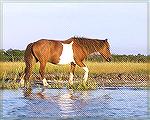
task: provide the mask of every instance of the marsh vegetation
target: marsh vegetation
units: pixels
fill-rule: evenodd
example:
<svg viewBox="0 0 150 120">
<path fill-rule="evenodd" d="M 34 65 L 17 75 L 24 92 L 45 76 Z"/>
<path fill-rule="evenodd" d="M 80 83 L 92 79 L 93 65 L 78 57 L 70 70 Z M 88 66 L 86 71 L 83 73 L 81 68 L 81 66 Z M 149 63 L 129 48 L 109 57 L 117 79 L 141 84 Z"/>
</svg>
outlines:
<svg viewBox="0 0 150 120">
<path fill-rule="evenodd" d="M 109 63 L 105 62 L 96 62 L 86 61 L 86 63 L 90 71 L 89 74 L 89 78 L 87 84 L 88 87 L 85 89 L 95 89 L 98 85 L 99 87 L 104 86 L 117 86 L 124 86 L 145 87 L 149 86 L 148 82 L 149 78 L 150 68 L 150 64 L 148 63 L 142 63 L 122 62 L 113 62 Z M 19 88 L 19 84 L 20 78 L 24 70 L 25 66 L 24 62 L 0 62 L 0 67 L 3 69 L 0 69 L 0 79 L 1 85 L 0 83 L 0 88 L 8 88 L 15 89 Z M 49 88 L 58 88 L 67 87 L 67 85 L 69 74 L 70 66 L 68 65 L 55 65 L 48 63 L 46 67 L 46 79 L 51 82 Z M 83 70 L 78 67 L 77 67 L 75 71 L 75 76 L 74 80 L 75 84 L 71 88 L 78 89 L 82 89 L 82 82 Z M 33 84 L 39 85 L 38 82 L 40 83 L 39 67 L 39 63 L 37 63 L 34 68 L 33 73 L 32 77 L 31 75 L 31 80 Z"/>
</svg>

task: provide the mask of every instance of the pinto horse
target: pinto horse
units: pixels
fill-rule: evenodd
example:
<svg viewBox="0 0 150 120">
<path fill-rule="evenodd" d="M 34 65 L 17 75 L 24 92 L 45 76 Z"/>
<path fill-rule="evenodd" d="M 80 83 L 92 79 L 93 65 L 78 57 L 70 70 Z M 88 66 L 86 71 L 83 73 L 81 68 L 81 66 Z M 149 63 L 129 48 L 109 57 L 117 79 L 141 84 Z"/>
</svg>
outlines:
<svg viewBox="0 0 150 120">
<path fill-rule="evenodd" d="M 93 53 L 98 52 L 106 61 L 110 61 L 111 59 L 110 47 L 107 39 L 103 40 L 95 39 L 84 38 L 76 37 L 72 37 L 64 41 L 53 40 L 43 39 L 37 41 L 28 45 L 25 51 L 25 54 L 24 58 L 26 66 L 25 70 L 25 74 L 22 80 L 20 81 L 24 81 L 25 79 L 25 86 L 26 86 L 32 73 L 33 68 L 36 62 L 39 62 L 40 64 L 40 68 L 39 72 L 43 81 L 43 85 L 46 86 L 48 86 L 48 84 L 44 76 L 45 72 L 46 63 L 49 62 L 56 65 L 61 64 L 70 64 L 71 66 L 69 80 L 69 82 L 72 86 L 73 82 L 73 78 L 76 65 L 77 65 L 83 69 L 85 73 L 84 72 L 83 82 L 86 83 L 88 76 L 89 69 L 88 68 L 83 61 L 87 56 Z"/>
</svg>

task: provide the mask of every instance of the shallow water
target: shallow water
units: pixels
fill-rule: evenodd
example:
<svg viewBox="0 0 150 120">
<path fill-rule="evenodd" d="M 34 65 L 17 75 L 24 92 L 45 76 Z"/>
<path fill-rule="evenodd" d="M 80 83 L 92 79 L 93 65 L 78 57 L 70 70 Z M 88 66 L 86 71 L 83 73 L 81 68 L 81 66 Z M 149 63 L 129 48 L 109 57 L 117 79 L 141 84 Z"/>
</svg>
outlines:
<svg viewBox="0 0 150 120">
<path fill-rule="evenodd" d="M 2 113 L 3 119 L 12 118 L 10 119 L 16 118 L 14 119 L 33 118 L 38 118 L 40 119 L 41 117 L 49 119 L 67 119 L 71 120 L 78 119 L 76 120 L 83 119 L 87 120 L 91 119 L 95 119 L 97 120 L 104 119 L 136 119 L 134 120 L 140 119 L 138 120 L 148 119 L 148 92 L 150 92 L 150 90 L 139 89 L 125 88 L 118 88 L 120 89 L 110 88 L 101 89 L 86 91 L 74 91 L 66 89 L 47 89 L 43 92 L 45 93 L 40 93 L 41 89 L 34 88 L 31 95 L 27 97 L 24 97 L 23 90 L 19 89 L 20 90 L 1 90 L 3 96 L 1 100 L 2 102 Z"/>
</svg>

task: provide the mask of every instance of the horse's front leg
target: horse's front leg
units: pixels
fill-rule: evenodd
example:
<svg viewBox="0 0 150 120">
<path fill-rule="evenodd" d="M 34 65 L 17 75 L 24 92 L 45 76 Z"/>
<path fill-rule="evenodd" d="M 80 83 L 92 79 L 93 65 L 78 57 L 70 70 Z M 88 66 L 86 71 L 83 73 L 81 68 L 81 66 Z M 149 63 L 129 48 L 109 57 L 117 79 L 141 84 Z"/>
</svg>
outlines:
<svg viewBox="0 0 150 120">
<path fill-rule="evenodd" d="M 76 62 L 78 66 L 82 68 L 84 71 L 83 83 L 85 86 L 88 78 L 88 76 L 89 70 L 87 66 L 81 61 L 77 61 L 79 62 Z"/>
<path fill-rule="evenodd" d="M 73 78 L 76 65 L 74 62 L 71 62 L 71 66 L 69 78 L 69 84 L 72 85 L 73 85 Z"/>
<path fill-rule="evenodd" d="M 85 72 L 84 75 L 83 79 L 83 83 L 86 84 L 88 77 L 89 70 L 87 66 L 83 67 L 82 67 Z"/>
</svg>

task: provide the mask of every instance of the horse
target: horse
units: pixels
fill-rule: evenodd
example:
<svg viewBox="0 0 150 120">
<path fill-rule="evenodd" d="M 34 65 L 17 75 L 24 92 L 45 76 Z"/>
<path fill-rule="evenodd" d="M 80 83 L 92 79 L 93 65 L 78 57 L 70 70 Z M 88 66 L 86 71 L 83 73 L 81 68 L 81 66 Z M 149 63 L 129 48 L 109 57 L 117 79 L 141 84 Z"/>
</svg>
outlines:
<svg viewBox="0 0 150 120">
<path fill-rule="evenodd" d="M 70 64 L 71 68 L 70 71 L 69 80 L 68 80 L 70 85 L 74 84 L 73 83 L 73 78 L 75 70 L 76 64 L 84 70 L 83 83 L 86 83 L 88 78 L 89 69 L 88 68 L 84 62 L 84 59 L 91 54 L 96 52 L 100 53 L 100 54 L 105 60 L 109 62 L 111 61 L 111 57 L 110 46 L 108 42 L 108 39 L 101 40 L 99 39 L 93 39 L 81 37 L 72 37 L 66 40 L 57 40 L 41 39 L 35 42 L 28 44 L 28 45 L 25 51 L 24 59 L 26 67 L 25 68 L 24 75 L 21 80 L 25 87 L 26 85 L 27 87 L 27 83 L 30 83 L 30 80 L 29 80 L 32 73 L 33 68 L 35 64 L 35 63 L 39 62 L 40 63 L 40 67 L 39 71 L 42 81 L 43 79 L 43 84 L 44 86 L 48 86 L 49 85 L 47 82 L 46 78 L 44 77 L 45 71 L 46 63 L 49 62 L 56 65 L 63 64 Z"/>
</svg>

